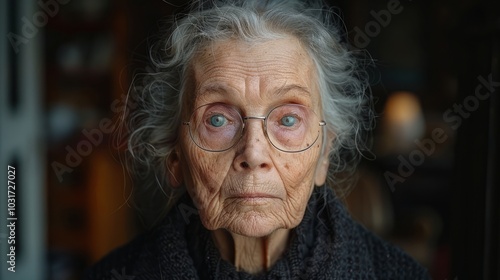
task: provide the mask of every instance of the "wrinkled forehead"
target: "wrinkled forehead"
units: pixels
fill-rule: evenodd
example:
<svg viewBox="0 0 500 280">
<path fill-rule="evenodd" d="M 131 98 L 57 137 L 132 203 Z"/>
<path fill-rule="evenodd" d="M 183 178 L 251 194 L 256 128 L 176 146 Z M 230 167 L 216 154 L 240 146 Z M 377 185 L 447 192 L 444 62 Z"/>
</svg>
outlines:
<svg viewBox="0 0 500 280">
<path fill-rule="evenodd" d="M 316 70 L 312 59 L 309 54 L 299 41 L 293 37 L 283 37 L 285 38 L 245 42 L 236 39 L 213 42 L 200 48 L 191 61 L 187 84 L 190 86 L 187 99 L 193 101 L 211 94 L 243 94 L 243 98 L 253 98 L 256 93 L 261 100 L 269 100 L 282 97 L 288 90 L 293 94 L 299 95 L 303 98 L 309 98 L 312 106 L 318 104 L 320 100 Z"/>
</svg>

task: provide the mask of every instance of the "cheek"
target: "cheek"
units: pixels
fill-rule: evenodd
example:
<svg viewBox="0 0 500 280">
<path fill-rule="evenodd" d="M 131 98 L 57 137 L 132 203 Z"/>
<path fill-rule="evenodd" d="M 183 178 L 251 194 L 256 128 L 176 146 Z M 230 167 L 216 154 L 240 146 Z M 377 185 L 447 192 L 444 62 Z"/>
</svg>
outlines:
<svg viewBox="0 0 500 280">
<path fill-rule="evenodd" d="M 306 154 L 286 160 L 282 164 L 277 165 L 281 167 L 278 171 L 283 182 L 288 191 L 290 189 L 302 188 L 310 183 L 312 186 L 316 165 L 318 158 L 316 153 L 312 154 Z"/>
<path fill-rule="evenodd" d="M 190 170 L 184 174 L 185 176 L 186 187 L 191 197 L 198 209 L 205 209 L 209 203 L 211 203 L 217 196 L 220 191 L 220 187 L 227 173 L 228 169 L 227 162 L 229 160 L 221 158 L 221 154 L 210 154 L 201 150 L 196 147 L 190 147 L 187 154 L 185 170 Z"/>
<path fill-rule="evenodd" d="M 295 222 L 300 222 L 302 216 L 314 187 L 314 181 L 317 159 L 318 161 L 318 153 L 314 152 L 289 160 L 281 165 L 283 167 L 279 171 L 281 177 L 287 194 L 286 209 L 287 213 L 291 219 L 296 220 Z"/>
</svg>

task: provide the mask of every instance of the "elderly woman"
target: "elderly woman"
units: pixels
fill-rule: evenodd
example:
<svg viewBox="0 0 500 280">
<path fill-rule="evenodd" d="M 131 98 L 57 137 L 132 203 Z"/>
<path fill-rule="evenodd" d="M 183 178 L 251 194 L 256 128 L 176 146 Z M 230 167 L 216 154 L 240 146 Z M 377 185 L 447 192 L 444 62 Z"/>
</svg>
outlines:
<svg viewBox="0 0 500 280">
<path fill-rule="evenodd" d="M 134 98 L 137 106 L 129 116 L 129 151 L 138 168 L 139 176 L 144 176 L 144 187 L 152 193 L 154 187 L 169 199 L 157 213 L 166 212 L 157 226 L 131 243 L 113 252 L 94 267 L 88 274 L 89 279 L 143 279 L 428 279 L 426 272 L 407 255 L 376 237 L 351 219 L 331 187 L 338 182 L 336 174 L 344 174 L 354 162 L 363 146 L 361 135 L 371 124 L 367 81 L 354 56 L 341 42 L 339 32 L 327 19 L 328 13 L 323 9 L 295 1 L 233 1 L 229 3 L 201 4 L 175 23 L 173 31 L 161 45 L 158 56 L 151 54 L 159 73 L 152 74 Z M 334 181 L 325 186 L 328 177 Z"/>
</svg>

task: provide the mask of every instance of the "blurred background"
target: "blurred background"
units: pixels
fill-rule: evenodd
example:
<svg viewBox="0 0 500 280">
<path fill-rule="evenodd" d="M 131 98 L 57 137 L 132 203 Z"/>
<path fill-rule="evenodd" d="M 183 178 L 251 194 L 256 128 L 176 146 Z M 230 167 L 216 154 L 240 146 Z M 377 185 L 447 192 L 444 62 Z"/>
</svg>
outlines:
<svg viewBox="0 0 500 280">
<path fill-rule="evenodd" d="M 499 191 L 500 69 L 500 2 L 495 0 L 425 1 L 369 0 L 331 1 L 344 20 L 349 39 L 354 47 L 367 50 L 375 62 L 370 72 L 378 117 L 373 140 L 373 156 L 361 163 L 357 185 L 344 201 L 354 218 L 379 235 L 402 248 L 429 269 L 433 279 L 500 279 L 500 195 Z M 147 52 L 165 18 L 178 10 L 183 1 L 95 0 L 0 0 L 0 34 L 3 42 L 0 48 L 0 168 L 0 182 L 6 182 L 8 165 L 16 168 L 16 274 L 8 271 L 8 227 L 0 226 L 1 266 L 0 279 L 80 279 L 82 271 L 115 247 L 125 243 L 146 228 L 137 211 L 128 205 L 135 189 L 119 158 L 124 152 L 123 144 L 111 141 L 117 115 L 123 111 L 125 98 L 134 73 L 148 72 Z M 0 219 L 7 224 L 7 185 L 0 193 Z"/>
</svg>

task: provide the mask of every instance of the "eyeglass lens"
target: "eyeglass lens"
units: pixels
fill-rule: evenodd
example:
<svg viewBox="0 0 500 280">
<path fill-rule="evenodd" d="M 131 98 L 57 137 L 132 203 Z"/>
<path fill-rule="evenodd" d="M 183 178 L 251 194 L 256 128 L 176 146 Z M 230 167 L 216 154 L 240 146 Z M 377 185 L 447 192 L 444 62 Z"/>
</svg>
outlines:
<svg viewBox="0 0 500 280">
<path fill-rule="evenodd" d="M 242 118 L 239 112 L 234 107 L 219 103 L 214 103 L 198 107 L 192 114 L 189 125 L 191 138 L 200 148 L 211 151 L 223 151 L 228 149 L 235 145 L 240 139 L 243 134 L 244 120 L 249 121 L 252 117 L 246 118 Z M 271 144 L 280 150 L 290 152 L 295 152 L 304 150 L 310 147 L 317 140 L 319 133 L 319 120 L 312 110 L 305 106 L 296 104 L 285 104 L 277 107 L 271 110 L 266 117 L 264 123 L 264 130 Z"/>
</svg>

